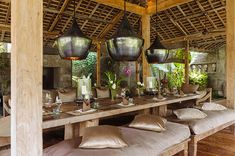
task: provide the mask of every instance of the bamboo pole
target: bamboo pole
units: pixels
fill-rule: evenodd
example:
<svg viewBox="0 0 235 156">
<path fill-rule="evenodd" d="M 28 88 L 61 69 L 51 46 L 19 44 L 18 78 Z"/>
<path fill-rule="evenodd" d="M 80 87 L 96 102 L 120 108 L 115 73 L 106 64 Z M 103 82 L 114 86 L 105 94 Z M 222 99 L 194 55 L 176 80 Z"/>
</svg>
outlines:
<svg viewBox="0 0 235 156">
<path fill-rule="evenodd" d="M 100 75 L 101 77 L 100 72 L 100 64 L 101 50 L 101 42 L 97 42 L 97 59 L 96 70 L 96 74 L 97 82 L 96 82 L 98 87 L 99 85 L 100 87 L 100 80 L 101 82 Z"/>
<path fill-rule="evenodd" d="M 187 39 L 186 43 L 185 54 L 185 83 L 188 84 L 189 84 L 189 42 Z"/>
<path fill-rule="evenodd" d="M 145 51 L 150 45 L 150 16 L 148 15 L 143 15 L 142 18 L 142 36 L 145 42 L 142 54 L 142 60 L 143 76 L 143 81 L 146 85 L 146 77 L 150 76 L 150 67 L 146 59 L 145 55 Z"/>
</svg>

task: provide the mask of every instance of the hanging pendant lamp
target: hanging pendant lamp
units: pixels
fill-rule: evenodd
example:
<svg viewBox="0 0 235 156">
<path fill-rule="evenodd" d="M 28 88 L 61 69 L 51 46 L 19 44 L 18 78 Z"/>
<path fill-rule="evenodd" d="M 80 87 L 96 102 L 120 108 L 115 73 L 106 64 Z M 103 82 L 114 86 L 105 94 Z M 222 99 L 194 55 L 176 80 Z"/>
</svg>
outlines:
<svg viewBox="0 0 235 156">
<path fill-rule="evenodd" d="M 85 36 L 79 27 L 76 21 L 75 14 L 75 0 L 74 1 L 74 14 L 72 26 L 69 28 L 67 32 L 58 38 L 57 39 L 57 43 L 60 57 L 63 59 L 70 60 L 81 60 L 86 58 L 88 54 L 88 51 L 90 47 L 92 42 L 91 39 Z"/>
<path fill-rule="evenodd" d="M 107 50 L 111 58 L 116 61 L 136 61 L 139 57 L 141 53 L 143 45 L 144 45 L 144 39 L 143 39 L 136 34 L 131 27 L 126 14 L 126 1 L 124 0 L 124 15 L 122 20 L 115 35 L 110 39 L 105 42 Z"/>
<path fill-rule="evenodd" d="M 145 51 L 145 55 L 148 63 L 152 64 L 157 63 L 165 63 L 166 59 L 167 61 L 168 54 L 169 54 L 167 49 L 162 45 L 157 35 L 156 36 L 156 37 L 154 41 L 150 47 Z M 156 1 L 156 15 L 157 13 L 157 0 Z M 156 17 L 156 23 L 157 21 L 157 15 Z"/>
</svg>

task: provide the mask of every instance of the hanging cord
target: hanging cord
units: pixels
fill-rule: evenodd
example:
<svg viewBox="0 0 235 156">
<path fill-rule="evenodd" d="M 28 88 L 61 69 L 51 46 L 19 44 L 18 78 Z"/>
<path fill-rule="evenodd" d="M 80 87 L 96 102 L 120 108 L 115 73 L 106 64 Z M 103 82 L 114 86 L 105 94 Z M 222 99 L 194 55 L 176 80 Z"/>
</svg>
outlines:
<svg viewBox="0 0 235 156">
<path fill-rule="evenodd" d="M 76 14 L 75 1 L 75 0 L 74 1 L 74 7 L 73 5 L 74 9 L 74 19 L 76 15 Z"/>
<path fill-rule="evenodd" d="M 124 0 L 124 13 L 126 13 L 126 0 Z"/>
<path fill-rule="evenodd" d="M 158 25 L 157 18 L 157 13 L 158 15 L 157 10 L 158 12 L 157 8 L 157 4 L 158 0 L 156 0 L 156 24 L 155 28 L 157 31 L 157 23 Z"/>
</svg>

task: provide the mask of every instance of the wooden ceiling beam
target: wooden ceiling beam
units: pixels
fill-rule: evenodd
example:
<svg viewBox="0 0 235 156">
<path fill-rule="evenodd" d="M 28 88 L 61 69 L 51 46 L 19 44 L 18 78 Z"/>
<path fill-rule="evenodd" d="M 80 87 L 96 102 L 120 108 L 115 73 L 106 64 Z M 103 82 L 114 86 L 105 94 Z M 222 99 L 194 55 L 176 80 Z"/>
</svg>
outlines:
<svg viewBox="0 0 235 156">
<path fill-rule="evenodd" d="M 1 0 L 2 2 L 9 3 L 12 1 L 10 0 Z"/>
<path fill-rule="evenodd" d="M 158 1 L 157 8 L 158 11 L 162 11 L 170 8 L 176 6 L 186 3 L 193 1 L 194 0 L 160 0 L 162 1 Z M 152 2 L 149 2 L 148 5 L 147 12 L 146 10 L 147 14 L 151 15 L 156 14 L 156 4 Z"/>
<path fill-rule="evenodd" d="M 99 38 L 103 38 L 107 35 L 110 30 L 112 30 L 116 23 L 117 24 L 123 16 L 124 15 L 124 11 L 120 11 L 113 19 L 113 20 L 110 22 L 114 24 L 110 24 L 106 25 L 106 26 L 101 33 L 100 32 Z"/>
<path fill-rule="evenodd" d="M 70 0 L 65 0 L 63 4 L 55 18 L 48 31 L 53 31 L 53 30 L 58 22 L 60 18 L 60 15 L 63 11 L 64 13 L 64 11 L 68 5 L 68 4 Z"/>
<path fill-rule="evenodd" d="M 106 5 L 122 10 L 124 10 L 124 1 L 122 0 L 92 0 L 95 2 Z M 134 13 L 139 15 L 143 15 L 146 14 L 146 10 L 145 8 L 135 4 L 129 3 L 131 2 L 126 2 L 126 10 L 129 12 Z"/>
<path fill-rule="evenodd" d="M 189 40 L 190 41 L 196 40 L 209 38 L 217 36 L 222 36 L 227 34 L 224 32 L 220 32 L 216 33 L 212 33 L 205 35 L 201 33 L 198 33 L 190 35 L 178 37 L 170 39 L 160 41 L 163 43 L 175 43 L 177 42 Z"/>
</svg>

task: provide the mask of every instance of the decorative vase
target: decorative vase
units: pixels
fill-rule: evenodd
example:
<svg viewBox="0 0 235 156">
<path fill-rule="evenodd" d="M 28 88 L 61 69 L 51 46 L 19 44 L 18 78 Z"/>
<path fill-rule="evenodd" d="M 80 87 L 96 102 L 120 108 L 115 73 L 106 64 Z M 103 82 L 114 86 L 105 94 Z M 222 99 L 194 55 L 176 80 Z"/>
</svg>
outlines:
<svg viewBox="0 0 235 156">
<path fill-rule="evenodd" d="M 112 89 L 111 90 L 111 100 L 114 101 L 116 96 L 116 90 Z"/>
</svg>

